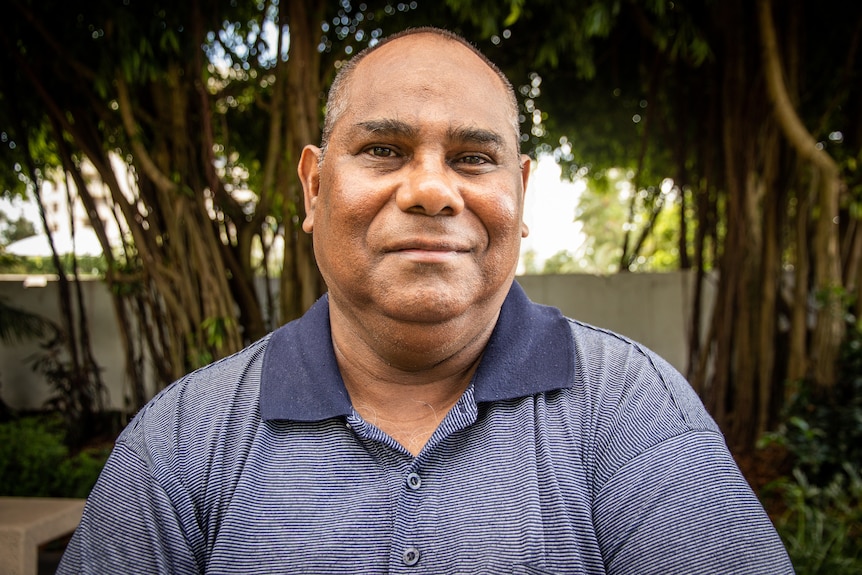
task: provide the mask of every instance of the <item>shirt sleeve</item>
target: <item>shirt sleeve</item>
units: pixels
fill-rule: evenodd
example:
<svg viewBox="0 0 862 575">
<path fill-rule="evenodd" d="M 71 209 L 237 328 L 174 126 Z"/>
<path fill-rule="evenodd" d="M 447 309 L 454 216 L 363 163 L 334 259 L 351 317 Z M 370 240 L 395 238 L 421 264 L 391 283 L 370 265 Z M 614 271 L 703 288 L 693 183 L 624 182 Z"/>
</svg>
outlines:
<svg viewBox="0 0 862 575">
<path fill-rule="evenodd" d="M 602 342 L 603 347 L 588 349 L 584 361 L 591 362 L 593 378 L 599 382 L 596 402 L 595 469 L 596 488 L 593 499 L 593 521 L 608 574 L 617 575 L 715 574 L 780 575 L 794 572 L 787 553 L 771 521 L 733 459 L 719 429 L 686 379 L 656 354 L 628 341 L 609 339 Z"/>
<path fill-rule="evenodd" d="M 692 431 L 662 442 L 625 465 L 604 487 L 594 503 L 594 521 L 608 573 L 613 575 L 636 574 L 640 575 L 678 573 L 695 574 L 748 574 L 779 575 L 793 572 L 788 556 L 771 522 L 730 455 L 720 434 L 709 431 Z"/>
<path fill-rule="evenodd" d="M 122 443 L 118 442 L 86 504 L 82 519 L 63 556 L 57 572 L 61 575 L 76 574 L 104 575 L 138 573 L 163 574 L 196 574 L 204 572 L 193 550 L 195 540 L 202 540 L 192 515 L 184 518 L 177 508 L 176 503 L 151 475 L 144 460 Z"/>
</svg>

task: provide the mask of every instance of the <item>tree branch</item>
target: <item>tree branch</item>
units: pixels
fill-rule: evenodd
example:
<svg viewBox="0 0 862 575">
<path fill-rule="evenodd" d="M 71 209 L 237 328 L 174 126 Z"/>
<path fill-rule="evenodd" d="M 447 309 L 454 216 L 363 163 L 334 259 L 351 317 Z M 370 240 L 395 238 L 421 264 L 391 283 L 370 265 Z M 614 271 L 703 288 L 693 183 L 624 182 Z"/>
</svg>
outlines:
<svg viewBox="0 0 862 575">
<path fill-rule="evenodd" d="M 167 193 L 175 192 L 177 188 L 175 183 L 159 169 L 146 149 L 141 142 L 141 131 L 134 119 L 131 109 L 131 101 L 126 83 L 121 74 L 116 74 L 116 80 L 119 110 L 122 122 L 129 138 L 130 145 L 136 158 L 140 164 L 142 169 L 158 188 Z"/>
<path fill-rule="evenodd" d="M 758 19 L 760 31 L 763 64 L 766 80 L 767 92 L 780 128 L 791 145 L 804 160 L 809 161 L 828 174 L 835 175 L 840 171 L 830 154 L 817 147 L 817 142 L 801 121 L 790 99 L 783 76 L 772 13 L 772 0 L 758 0 Z"/>
</svg>

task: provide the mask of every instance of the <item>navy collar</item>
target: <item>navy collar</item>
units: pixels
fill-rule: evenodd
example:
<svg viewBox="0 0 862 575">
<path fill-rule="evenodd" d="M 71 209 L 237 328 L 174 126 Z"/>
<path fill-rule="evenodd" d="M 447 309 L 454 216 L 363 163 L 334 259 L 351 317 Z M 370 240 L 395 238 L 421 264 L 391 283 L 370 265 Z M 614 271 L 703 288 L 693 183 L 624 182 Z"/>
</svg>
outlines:
<svg viewBox="0 0 862 575">
<path fill-rule="evenodd" d="M 476 403 L 519 398 L 543 392 L 572 387 L 574 375 L 574 345 L 570 326 L 559 310 L 531 302 L 517 282 L 513 282 L 472 383 Z M 318 421 L 352 413 L 352 406 L 337 365 L 331 341 L 328 296 L 324 295 L 301 318 L 283 326 L 272 333 L 264 356 L 261 379 L 260 405 L 262 418 L 268 420 Z"/>
</svg>

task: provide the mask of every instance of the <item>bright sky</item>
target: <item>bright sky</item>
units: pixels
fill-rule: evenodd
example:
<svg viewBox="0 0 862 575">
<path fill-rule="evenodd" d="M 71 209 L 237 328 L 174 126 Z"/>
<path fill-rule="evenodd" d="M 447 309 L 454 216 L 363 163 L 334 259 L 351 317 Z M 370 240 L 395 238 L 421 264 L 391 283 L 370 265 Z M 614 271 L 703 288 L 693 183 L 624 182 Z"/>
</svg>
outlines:
<svg viewBox="0 0 862 575">
<path fill-rule="evenodd" d="M 9 220 L 14 221 L 23 215 L 34 224 L 37 232 L 42 230 L 41 220 L 39 215 L 38 208 L 35 203 L 29 202 L 25 202 L 16 198 L 13 202 L 4 198 L 0 198 L 0 211 L 2 211 L 7 215 Z"/>
<path fill-rule="evenodd" d="M 579 196 L 585 185 L 583 181 L 573 183 L 560 181 L 560 168 L 551 157 L 541 157 L 534 169 L 529 182 L 525 204 L 525 219 L 530 231 L 529 236 L 522 241 L 522 254 L 531 249 L 536 253 L 536 265 L 541 269 L 541 262 L 560 251 L 565 250 L 574 252 L 582 241 L 580 224 L 574 222 L 575 207 Z"/>
</svg>

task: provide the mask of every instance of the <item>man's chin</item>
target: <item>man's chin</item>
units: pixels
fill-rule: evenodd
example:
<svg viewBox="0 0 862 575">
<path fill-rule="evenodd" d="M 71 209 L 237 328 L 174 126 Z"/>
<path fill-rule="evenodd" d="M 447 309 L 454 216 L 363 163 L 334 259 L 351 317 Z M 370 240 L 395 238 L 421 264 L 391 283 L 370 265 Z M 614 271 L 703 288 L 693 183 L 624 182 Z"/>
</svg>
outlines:
<svg viewBox="0 0 862 575">
<path fill-rule="evenodd" d="M 459 289 L 435 289 L 426 287 L 413 290 L 404 290 L 396 297 L 387 299 L 383 305 L 387 316 L 393 319 L 409 323 L 443 324 L 465 316 L 476 303 L 473 299 L 464 297 L 471 291 Z"/>
</svg>

